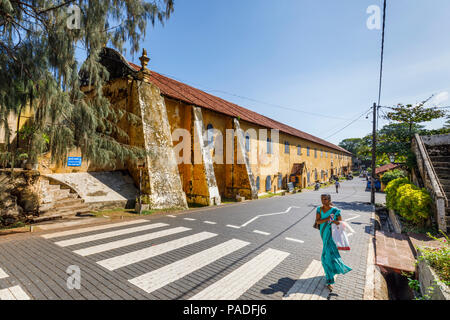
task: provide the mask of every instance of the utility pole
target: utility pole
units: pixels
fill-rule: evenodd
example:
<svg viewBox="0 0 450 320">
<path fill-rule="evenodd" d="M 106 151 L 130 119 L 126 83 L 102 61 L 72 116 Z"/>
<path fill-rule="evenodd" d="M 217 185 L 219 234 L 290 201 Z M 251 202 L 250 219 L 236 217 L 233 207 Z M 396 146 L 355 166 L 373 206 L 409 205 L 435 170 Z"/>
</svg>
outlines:
<svg viewBox="0 0 450 320">
<path fill-rule="evenodd" d="M 372 160 L 371 187 L 371 204 L 375 204 L 375 176 L 376 156 L 376 125 L 377 107 L 375 102 L 373 105 L 373 126 L 372 147 Z"/>
</svg>

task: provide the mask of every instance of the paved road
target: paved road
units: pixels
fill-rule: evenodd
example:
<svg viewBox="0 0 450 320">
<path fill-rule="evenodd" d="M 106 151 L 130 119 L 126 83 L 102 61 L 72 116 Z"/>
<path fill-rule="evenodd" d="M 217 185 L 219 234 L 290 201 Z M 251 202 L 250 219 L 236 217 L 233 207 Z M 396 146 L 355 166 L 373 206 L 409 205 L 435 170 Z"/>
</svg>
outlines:
<svg viewBox="0 0 450 320">
<path fill-rule="evenodd" d="M 318 231 L 312 228 L 315 208 L 320 204 L 320 195 L 324 190 L 318 192 L 312 191 L 242 203 L 181 214 L 147 217 L 87 227 L 83 226 L 63 231 L 33 233 L 19 239 L 10 236 L 0 238 L 0 299 L 216 299 L 263 299 L 362 299 L 365 285 L 367 254 L 372 206 L 368 204 L 370 194 L 364 191 L 365 181 L 358 179 L 342 182 L 339 194 L 331 187 L 326 190 L 331 194 L 333 203 L 342 210 L 344 220 L 348 221 L 352 251 L 342 253 L 343 261 L 354 269 L 349 274 L 337 276 L 335 289 L 331 295 L 324 289 L 323 272 L 320 262 L 322 246 Z M 80 275 L 80 288 L 77 289 L 76 275 Z"/>
</svg>

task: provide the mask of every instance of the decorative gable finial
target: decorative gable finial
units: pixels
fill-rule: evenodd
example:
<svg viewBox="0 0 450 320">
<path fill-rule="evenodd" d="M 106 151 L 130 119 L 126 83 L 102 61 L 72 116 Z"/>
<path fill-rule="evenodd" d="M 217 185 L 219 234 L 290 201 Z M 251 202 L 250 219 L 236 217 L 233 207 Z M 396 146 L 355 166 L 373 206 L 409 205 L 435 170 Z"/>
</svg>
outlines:
<svg viewBox="0 0 450 320">
<path fill-rule="evenodd" d="M 144 47 L 142 54 L 142 55 L 139 59 L 141 62 L 141 71 L 143 70 L 148 71 L 147 65 L 150 60 L 151 59 L 147 56 L 147 52 L 145 48 Z"/>
</svg>

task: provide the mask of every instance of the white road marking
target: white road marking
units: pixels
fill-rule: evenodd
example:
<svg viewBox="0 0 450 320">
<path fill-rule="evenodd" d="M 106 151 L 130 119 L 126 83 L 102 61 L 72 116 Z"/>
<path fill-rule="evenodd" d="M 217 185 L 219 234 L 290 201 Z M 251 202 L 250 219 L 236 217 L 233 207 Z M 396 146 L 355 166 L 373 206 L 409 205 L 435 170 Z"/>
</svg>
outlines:
<svg viewBox="0 0 450 320">
<path fill-rule="evenodd" d="M 172 215 L 167 215 L 167 217 L 176 218 L 176 216 Z"/>
<path fill-rule="evenodd" d="M 180 227 L 169 229 L 157 232 L 149 233 L 139 236 L 129 238 L 115 241 L 90 247 L 73 251 L 73 252 L 82 256 L 85 256 L 111 250 L 130 245 L 151 240 L 154 239 L 170 235 L 186 231 L 191 230 L 190 228 Z"/>
<path fill-rule="evenodd" d="M 14 295 L 17 300 L 30 300 L 30 298 L 20 286 L 16 285 L 17 286 L 10 287 L 9 289 L 13 295 Z"/>
<path fill-rule="evenodd" d="M 148 220 L 144 220 L 141 219 L 137 220 L 133 220 L 124 222 L 108 224 L 103 225 L 84 228 L 78 229 L 59 232 L 48 234 L 42 235 L 42 237 L 47 239 L 71 235 L 95 231 L 107 229 L 124 226 L 141 223 L 148 222 Z"/>
<path fill-rule="evenodd" d="M 213 284 L 192 297 L 188 300 L 236 300 L 256 283 L 260 280 L 287 257 L 289 253 L 273 249 L 268 249 L 229 274 Z"/>
<path fill-rule="evenodd" d="M 342 222 L 345 226 L 344 232 L 347 227 L 352 233 L 356 233 L 355 232 L 351 227 L 346 221 L 342 221 Z"/>
<path fill-rule="evenodd" d="M 231 253 L 240 249 L 249 244 L 249 242 L 241 241 L 242 240 L 233 239 L 195 254 L 158 269 L 129 280 L 128 281 L 148 293 L 152 292 L 189 274 Z"/>
<path fill-rule="evenodd" d="M 345 219 L 345 221 L 349 221 L 354 219 L 358 217 L 360 217 L 360 215 L 356 214 L 356 215 L 348 219 Z"/>
<path fill-rule="evenodd" d="M 9 277 L 7 273 L 2 269 L 0 267 L 0 279 Z"/>
<path fill-rule="evenodd" d="M 240 226 L 230 225 L 226 225 L 226 226 L 231 228 L 240 229 Z"/>
<path fill-rule="evenodd" d="M 204 221 L 204 223 L 209 224 L 218 224 L 216 222 L 208 221 Z"/>
<path fill-rule="evenodd" d="M 260 217 L 275 215 L 283 214 L 287 213 L 293 208 L 301 208 L 297 206 L 292 206 L 282 212 L 273 213 L 258 215 L 257 216 L 253 218 L 241 225 L 241 227 L 245 227 L 246 226 Z"/>
<path fill-rule="evenodd" d="M 167 252 L 192 244 L 217 236 L 217 234 L 206 232 L 202 232 L 197 234 L 196 234 L 164 243 L 159 245 L 146 248 L 111 258 L 96 262 L 110 271 L 129 265 L 136 263 Z"/>
<path fill-rule="evenodd" d="M 190 218 L 184 218 L 184 220 L 193 221 L 197 220 L 196 219 Z"/>
<path fill-rule="evenodd" d="M 283 298 L 283 300 L 326 300 L 328 296 L 329 292 L 326 286 L 326 282 L 324 273 L 322 265 L 320 261 L 313 260 L 308 267 L 294 284 L 288 292 Z"/>
<path fill-rule="evenodd" d="M 62 247 L 93 241 L 127 234 L 143 231 L 161 227 L 168 226 L 168 224 L 162 223 L 157 223 L 153 224 L 149 224 L 142 226 L 132 228 L 128 228 L 119 230 L 87 236 L 65 240 L 56 242 L 54 243 Z"/>
<path fill-rule="evenodd" d="M 17 285 L 12 287 L 0 290 L 0 300 L 30 300 L 30 298 L 20 286 Z"/>
<path fill-rule="evenodd" d="M 284 238 L 289 241 L 297 242 L 302 243 L 304 243 L 304 241 L 297 239 L 288 237 Z"/>
<path fill-rule="evenodd" d="M 253 230 L 254 233 L 256 233 L 264 235 L 270 235 L 270 233 L 262 231 L 257 230 Z"/>
</svg>

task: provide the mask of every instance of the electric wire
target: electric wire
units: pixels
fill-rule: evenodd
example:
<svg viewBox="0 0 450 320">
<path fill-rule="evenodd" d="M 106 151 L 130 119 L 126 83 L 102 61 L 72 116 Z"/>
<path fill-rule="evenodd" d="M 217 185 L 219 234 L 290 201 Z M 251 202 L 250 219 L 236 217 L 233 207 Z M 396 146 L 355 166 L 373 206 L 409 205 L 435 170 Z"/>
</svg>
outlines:
<svg viewBox="0 0 450 320">
<path fill-rule="evenodd" d="M 369 112 L 372 108 L 370 108 L 364 112 L 354 120 L 353 120 L 348 124 L 342 128 L 338 130 L 332 134 L 324 138 L 325 139 L 327 139 L 333 136 L 342 131 L 357 121 L 363 116 Z"/>
</svg>

